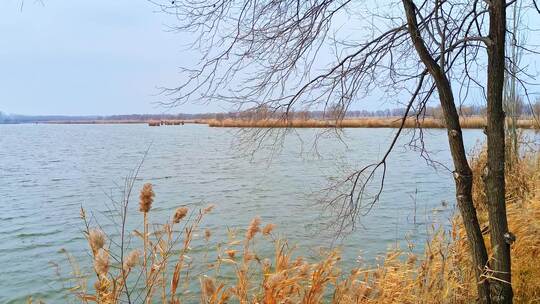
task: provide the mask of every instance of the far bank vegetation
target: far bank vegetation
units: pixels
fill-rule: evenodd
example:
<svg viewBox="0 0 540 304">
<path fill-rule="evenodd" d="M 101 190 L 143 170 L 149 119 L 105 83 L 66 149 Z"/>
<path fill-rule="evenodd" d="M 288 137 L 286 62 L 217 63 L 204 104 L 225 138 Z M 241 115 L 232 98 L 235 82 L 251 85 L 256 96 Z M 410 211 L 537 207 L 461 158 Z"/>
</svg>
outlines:
<svg viewBox="0 0 540 304">
<path fill-rule="evenodd" d="M 342 116 L 336 111 L 304 111 L 284 113 L 276 112 L 264 107 L 238 113 L 216 114 L 214 118 L 206 119 L 202 121 L 212 127 L 257 128 L 397 128 L 401 126 L 404 113 L 404 109 L 399 109 L 375 111 L 349 111 L 346 116 Z M 403 128 L 446 128 L 443 116 L 440 107 L 428 107 L 416 114 L 409 115 L 403 124 Z M 460 110 L 460 123 L 462 128 L 471 129 L 483 129 L 487 124 L 484 107 L 462 106 Z M 520 105 L 515 127 L 525 129 L 540 129 L 540 124 L 537 116 L 540 111 L 540 101 L 532 106 Z"/>
</svg>

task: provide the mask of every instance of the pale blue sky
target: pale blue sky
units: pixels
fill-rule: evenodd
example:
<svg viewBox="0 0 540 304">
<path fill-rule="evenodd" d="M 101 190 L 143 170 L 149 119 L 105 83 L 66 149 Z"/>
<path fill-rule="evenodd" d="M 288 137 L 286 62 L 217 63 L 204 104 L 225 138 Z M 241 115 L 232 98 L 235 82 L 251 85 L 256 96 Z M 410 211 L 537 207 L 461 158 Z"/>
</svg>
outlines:
<svg viewBox="0 0 540 304">
<path fill-rule="evenodd" d="M 64 114 L 68 115 L 95 114 L 161 113 L 165 109 L 157 107 L 154 103 L 165 98 L 159 95 L 158 87 L 172 86 L 179 81 L 178 67 L 186 64 L 182 46 L 188 41 L 183 41 L 182 34 L 167 32 L 167 25 L 174 23 L 163 14 L 155 13 L 155 7 L 143 0 L 96 0 L 92 1 L 72 0 L 46 0 L 44 5 L 27 0 L 21 12 L 19 0 L 1 0 L 0 8 L 0 111 L 24 114 Z M 220 110 L 219 107 L 187 105 L 178 107 L 174 112 L 202 112 Z"/>
<path fill-rule="evenodd" d="M 225 111 L 231 109 L 224 105 L 208 105 L 196 104 L 182 105 L 170 111 L 158 106 L 156 102 L 166 100 L 166 96 L 160 95 L 158 87 L 173 87 L 181 82 L 179 66 L 190 66 L 198 57 L 194 54 L 184 50 L 184 46 L 192 39 L 186 34 L 167 31 L 169 25 L 175 25 L 174 18 L 156 11 L 156 7 L 145 0 L 44 0 L 44 6 L 35 0 L 26 0 L 21 12 L 20 0 L 0 0 L 0 112 L 34 115 L 58 114 L 63 115 L 103 115 L 116 114 L 178 112 L 191 113 Z M 396 107 L 390 102 L 380 103 L 380 99 L 373 97 L 357 105 L 359 109 L 380 109 Z M 529 58 L 529 64 L 537 71 L 535 58 Z"/>
</svg>

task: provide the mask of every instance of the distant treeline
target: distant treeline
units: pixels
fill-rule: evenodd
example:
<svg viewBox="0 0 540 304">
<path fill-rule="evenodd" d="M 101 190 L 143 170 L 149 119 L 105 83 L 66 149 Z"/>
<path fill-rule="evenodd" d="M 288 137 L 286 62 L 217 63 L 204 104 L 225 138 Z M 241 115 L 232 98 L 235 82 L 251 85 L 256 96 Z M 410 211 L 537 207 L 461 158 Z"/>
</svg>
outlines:
<svg viewBox="0 0 540 304">
<path fill-rule="evenodd" d="M 238 112 L 216 113 L 210 113 L 188 114 L 184 113 L 174 114 L 131 114 L 127 115 L 93 116 L 74 116 L 54 115 L 32 116 L 27 115 L 7 114 L 0 111 L 0 123 L 33 123 L 62 122 L 130 122 L 173 121 L 184 120 L 189 121 L 206 120 L 211 119 L 215 120 L 232 119 L 257 120 L 273 118 L 277 119 L 283 117 L 284 113 L 263 107 Z M 371 111 L 365 110 L 351 111 L 347 111 L 343 117 L 348 118 L 377 117 L 398 117 L 403 116 L 405 112 L 404 108 L 388 109 Z M 333 119 L 336 117 L 341 117 L 339 110 L 334 109 L 327 111 L 292 111 L 288 113 L 288 119 Z M 540 101 L 532 105 L 520 103 L 517 110 L 519 117 L 529 117 L 540 114 Z M 462 106 L 459 110 L 461 116 L 465 117 L 478 116 L 484 116 L 486 112 L 485 106 Z M 442 109 L 439 107 L 425 107 L 419 115 L 426 117 L 442 118 Z M 411 116 L 417 113 L 410 113 Z"/>
<path fill-rule="evenodd" d="M 319 120 L 331 120 L 337 117 L 348 118 L 367 118 L 374 117 L 378 118 L 393 117 L 402 117 L 406 112 L 405 108 L 398 108 L 372 111 L 364 110 L 356 110 L 358 111 L 348 110 L 342 115 L 343 111 L 335 108 L 327 111 L 290 111 L 287 115 L 288 120 L 308 120 L 312 119 Z M 208 119 L 223 120 L 227 119 L 242 120 L 252 120 L 279 119 L 284 117 L 284 112 L 280 111 L 275 111 L 271 109 L 263 107 L 240 112 L 234 112 L 213 114 L 213 117 L 204 117 L 200 119 Z M 516 114 L 520 117 L 529 117 L 540 114 L 540 100 L 531 106 L 519 102 Z M 442 119 L 443 115 L 441 106 L 435 107 L 425 107 L 418 113 L 413 111 L 409 112 L 409 116 L 417 115 L 421 117 Z M 486 108 L 482 106 L 464 106 L 459 107 L 459 114 L 463 117 L 472 117 L 485 116 L 486 112 Z"/>
<path fill-rule="evenodd" d="M 137 114 L 121 115 L 99 116 L 94 115 L 84 116 L 47 115 L 36 116 L 12 114 L 7 114 L 0 111 L 0 123 L 36 123 L 59 122 L 140 122 L 158 121 L 167 120 L 191 120 L 212 119 L 216 117 L 217 113 L 191 114 L 179 113 L 181 114 Z"/>
</svg>

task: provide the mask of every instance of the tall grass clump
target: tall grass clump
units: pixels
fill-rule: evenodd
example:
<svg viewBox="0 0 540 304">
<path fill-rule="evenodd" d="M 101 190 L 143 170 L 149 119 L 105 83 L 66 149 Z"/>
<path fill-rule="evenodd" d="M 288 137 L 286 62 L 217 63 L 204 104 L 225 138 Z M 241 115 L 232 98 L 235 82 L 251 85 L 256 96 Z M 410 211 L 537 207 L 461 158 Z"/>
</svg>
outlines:
<svg viewBox="0 0 540 304">
<path fill-rule="evenodd" d="M 517 139 L 520 144 L 520 150 L 518 154 L 514 153 L 508 149 L 506 153 L 505 171 L 506 191 L 506 200 L 508 205 L 516 203 L 520 204 L 529 197 L 535 195 L 540 172 L 540 154 L 535 149 L 536 145 L 530 142 L 521 132 Z M 485 184 L 483 181 L 487 164 L 487 150 L 485 146 L 480 146 L 475 149 L 472 157 L 471 166 L 473 173 L 473 200 L 477 208 L 485 212 L 487 205 L 487 197 L 485 188 Z"/>
<path fill-rule="evenodd" d="M 389 251 L 372 265 L 345 270 L 341 268 L 340 250 L 322 251 L 320 257 L 308 259 L 296 254 L 295 248 L 275 235 L 276 226 L 256 216 L 246 227 L 242 238 L 233 228 L 227 232 L 228 238 L 220 241 L 212 258 L 207 255 L 201 260 L 195 260 L 194 248 L 196 242 L 208 244 L 213 232 L 203 227 L 204 219 L 212 211 L 212 206 L 203 209 L 195 210 L 182 206 L 171 212 L 170 219 L 161 224 L 149 225 L 154 195 L 151 185 L 145 184 L 140 192 L 139 207 L 144 232 L 132 231 L 128 233 L 137 237 L 139 242 L 127 242 L 113 238 L 96 225 L 92 228 L 83 209 L 81 214 L 85 227 L 93 274 L 82 275 L 80 269 L 74 270 L 76 283 L 71 290 L 81 303 L 276 303 L 474 303 L 476 299 L 476 282 L 463 223 L 459 215 L 452 218 L 450 230 L 437 229 L 428 240 L 423 254 L 416 254 L 406 249 L 394 249 Z M 519 157 L 512 169 L 507 170 L 508 219 L 510 228 L 517 238 L 511 247 L 513 272 L 512 281 L 516 303 L 534 303 L 540 301 L 540 234 L 539 153 L 529 153 Z M 475 199 L 479 207 L 479 217 L 483 226 L 488 229 L 486 210 L 482 206 L 486 203 L 480 178 L 475 178 Z M 472 161 L 475 175 L 481 174 L 485 157 L 482 151 Z M 275 249 L 272 255 L 264 256 L 258 252 L 255 242 L 270 245 Z M 111 244 L 125 244 L 113 250 Z M 485 277 L 489 277 L 489 269 L 485 270 Z M 89 282 L 95 282 L 91 287 L 87 286 Z M 127 202 L 123 207 L 130 209 Z"/>
</svg>

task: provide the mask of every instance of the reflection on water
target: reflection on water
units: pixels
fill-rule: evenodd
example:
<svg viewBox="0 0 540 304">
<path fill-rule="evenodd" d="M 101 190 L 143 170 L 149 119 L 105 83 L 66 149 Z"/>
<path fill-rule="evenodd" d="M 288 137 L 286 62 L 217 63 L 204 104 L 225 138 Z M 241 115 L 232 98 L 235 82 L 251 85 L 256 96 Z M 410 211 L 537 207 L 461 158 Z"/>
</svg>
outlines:
<svg viewBox="0 0 540 304">
<path fill-rule="evenodd" d="M 146 149 L 151 145 L 136 183 L 137 190 L 145 182 L 153 182 L 156 195 L 152 217 L 153 222 L 164 222 L 178 205 L 203 206 L 210 202 L 216 205 L 214 213 L 205 219 L 204 226 L 213 230 L 213 239 L 224 239 L 227 227 L 245 227 L 254 216 L 260 215 L 264 221 L 277 224 L 277 231 L 299 247 L 298 252 L 308 256 L 318 248 L 330 246 L 333 240 L 324 230 L 328 221 L 312 194 L 325 186 L 329 178 L 340 176 L 340 168 L 365 165 L 383 155 L 394 131 L 390 129 L 347 129 L 341 142 L 335 139 L 321 139 L 317 146 L 318 155 L 313 153 L 312 140 L 319 130 L 301 129 L 283 143 L 283 149 L 268 162 L 269 151 L 261 151 L 252 158 L 232 146 L 235 130 L 193 125 L 169 127 L 148 127 L 144 125 L 0 125 L 0 264 L 3 268 L 0 280 L 0 303 L 20 302 L 30 294 L 54 301 L 63 296 L 62 283 L 55 274 L 55 263 L 68 268 L 60 249 L 64 248 L 81 260 L 88 260 L 86 243 L 81 233 L 82 224 L 78 215 L 81 205 L 100 216 L 110 208 L 110 196 L 119 197 L 124 179 L 141 160 Z M 435 170 L 416 152 L 405 146 L 409 139 L 405 137 L 390 156 L 385 189 L 380 201 L 368 215 L 362 218 L 358 230 L 341 241 L 345 263 L 350 266 L 357 262 L 357 255 L 368 261 L 408 236 L 420 251 L 431 223 L 444 221 L 452 212 L 454 191 L 451 173 L 441 168 Z M 430 129 L 424 137 L 432 158 L 447 164 L 449 157 L 445 131 Z M 468 150 L 483 136 L 479 130 L 465 130 L 465 137 Z M 140 227 L 136 198 L 132 203 L 132 229 Z M 110 222 L 104 221 L 104 229 L 110 228 Z"/>
</svg>

